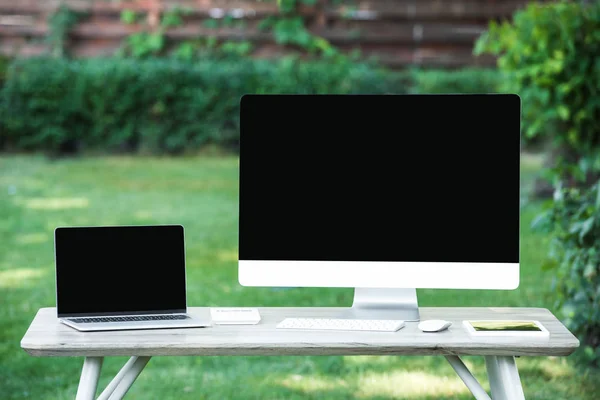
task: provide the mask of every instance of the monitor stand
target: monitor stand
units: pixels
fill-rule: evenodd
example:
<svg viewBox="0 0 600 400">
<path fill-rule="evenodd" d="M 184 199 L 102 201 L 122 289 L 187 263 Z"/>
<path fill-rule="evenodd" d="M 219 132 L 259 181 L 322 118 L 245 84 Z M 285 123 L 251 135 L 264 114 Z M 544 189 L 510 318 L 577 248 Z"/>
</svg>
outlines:
<svg viewBox="0 0 600 400">
<path fill-rule="evenodd" d="M 339 318 L 356 319 L 386 319 L 410 321 L 419 321 L 420 318 L 418 306 L 416 288 L 355 288 L 354 298 L 352 307 L 342 312 Z"/>
</svg>

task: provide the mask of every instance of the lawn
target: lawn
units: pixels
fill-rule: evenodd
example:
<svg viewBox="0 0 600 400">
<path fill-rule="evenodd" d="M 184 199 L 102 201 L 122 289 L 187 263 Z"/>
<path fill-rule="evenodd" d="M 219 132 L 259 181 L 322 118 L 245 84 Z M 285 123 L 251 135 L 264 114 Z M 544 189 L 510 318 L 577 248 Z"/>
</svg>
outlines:
<svg viewBox="0 0 600 400">
<path fill-rule="evenodd" d="M 172 158 L 101 157 L 50 161 L 41 156 L 2 156 L 0 164 L 0 399 L 74 399 L 83 358 L 33 358 L 20 349 L 19 342 L 39 307 L 55 306 L 53 245 L 52 230 L 61 225 L 163 224 L 170 223 L 183 224 L 186 229 L 189 305 L 194 306 L 350 306 L 352 289 L 295 288 L 289 289 L 241 287 L 237 281 L 237 158 L 212 156 Z M 126 396 L 131 399 L 305 399 L 309 398 L 338 399 L 471 399 L 469 392 L 442 357 L 329 356 L 325 357 L 155 357 Z M 550 287 L 551 275 L 539 268 L 547 246 L 547 237 L 530 232 L 529 225 L 539 206 L 527 203 L 522 207 L 521 286 L 515 291 L 443 290 L 419 290 L 421 306 L 511 306 L 544 307 L 556 312 Z M 600 392 L 600 373 L 574 367 L 573 358 L 552 358 L 539 357 L 517 359 L 527 399 L 597 399 Z M 121 357 L 105 361 L 100 387 L 104 386 L 127 359 Z M 523 182 L 526 189 L 539 166 L 539 158 L 525 157 L 523 164 Z M 483 360 L 466 356 L 465 361 L 488 389 Z"/>
</svg>

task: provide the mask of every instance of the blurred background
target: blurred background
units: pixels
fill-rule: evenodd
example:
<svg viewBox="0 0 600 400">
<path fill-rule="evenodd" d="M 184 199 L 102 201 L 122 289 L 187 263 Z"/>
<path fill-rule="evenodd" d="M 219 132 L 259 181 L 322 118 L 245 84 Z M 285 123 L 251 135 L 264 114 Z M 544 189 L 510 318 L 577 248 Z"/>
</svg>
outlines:
<svg viewBox="0 0 600 400">
<path fill-rule="evenodd" d="M 600 388 L 600 154 L 600 3 L 596 1 L 404 0 L 289 0 L 267 1 L 213 0 L 0 0 L 0 371 L 0 397 L 4 399 L 74 399 L 82 358 L 35 359 L 20 349 L 19 343 L 39 307 L 55 307 L 53 229 L 60 225 L 183 224 L 186 228 L 189 305 L 194 306 L 351 306 L 352 289 L 241 287 L 237 281 L 237 234 L 239 99 L 244 93 L 377 93 L 518 93 L 522 100 L 521 217 L 521 285 L 514 291 L 418 290 L 421 306 L 505 306 L 550 308 L 579 338 L 583 346 L 569 358 L 534 357 L 517 359 L 527 399 L 597 399 Z M 470 393 L 443 358 L 334 356 L 330 357 L 223 357 L 155 358 L 128 393 L 128 398 L 193 399 L 319 399 L 469 399 Z M 101 387 L 121 368 L 124 357 L 106 360 Z M 473 356 L 464 360 L 482 382 L 486 381 L 483 361 Z M 473 151 L 495 151 L 473 143 Z M 493 121 L 481 121 L 481 135 Z M 403 134 L 400 114 L 397 134 Z M 423 109 L 423 118 L 436 117 Z"/>
</svg>

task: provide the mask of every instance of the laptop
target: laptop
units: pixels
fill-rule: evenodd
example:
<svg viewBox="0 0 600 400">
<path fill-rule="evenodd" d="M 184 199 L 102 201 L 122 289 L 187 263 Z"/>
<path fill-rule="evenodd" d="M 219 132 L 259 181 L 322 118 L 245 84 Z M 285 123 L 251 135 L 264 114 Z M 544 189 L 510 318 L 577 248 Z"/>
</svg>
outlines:
<svg viewBox="0 0 600 400">
<path fill-rule="evenodd" d="M 57 314 L 61 322 L 80 331 L 92 331 L 205 327 L 211 325 L 209 317 L 205 320 L 187 314 L 184 227 L 180 225 L 151 226 L 69 227 L 55 228 L 55 247 Z"/>
</svg>

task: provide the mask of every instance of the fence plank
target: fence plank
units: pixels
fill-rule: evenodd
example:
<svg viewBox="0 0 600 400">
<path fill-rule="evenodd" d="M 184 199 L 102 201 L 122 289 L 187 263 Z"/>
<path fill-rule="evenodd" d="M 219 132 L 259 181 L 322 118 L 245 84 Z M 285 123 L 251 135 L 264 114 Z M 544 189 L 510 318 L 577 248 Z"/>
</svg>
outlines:
<svg viewBox="0 0 600 400">
<path fill-rule="evenodd" d="M 467 0 L 462 1 L 458 0 L 443 1 L 437 0 L 393 1 L 359 1 L 351 5 L 342 5 L 328 6 L 324 8 L 326 16 L 331 18 L 352 19 L 393 19 L 397 18 L 410 19 L 438 19 L 493 18 L 509 17 L 514 10 L 525 5 L 528 1 L 518 0 L 510 0 L 498 2 L 490 2 Z M 141 12 L 149 10 L 148 2 L 136 1 L 76 0 L 0 0 L 0 13 L 8 12 L 23 13 L 36 13 L 40 11 L 53 11 L 62 3 L 75 11 L 90 12 L 97 14 L 117 14 L 126 9 Z M 242 18 L 260 17 L 279 14 L 276 3 L 272 2 L 227 0 L 223 1 L 212 0 L 204 2 L 179 0 L 175 1 L 172 0 L 159 4 L 158 9 L 162 11 L 177 9 L 186 11 L 190 15 L 203 16 L 207 17 L 212 15 L 218 10 L 222 10 L 225 15 L 232 15 Z M 304 6 L 298 11 L 302 15 L 313 15 L 317 9 L 313 7 Z"/>
<path fill-rule="evenodd" d="M 371 44 L 444 43 L 470 44 L 485 30 L 481 27 L 463 26 L 459 25 L 413 24 L 403 24 L 386 31 L 369 31 L 349 30 L 334 28 L 314 29 L 315 33 L 335 44 Z M 193 39 L 201 37 L 212 37 L 222 40 L 248 40 L 261 42 L 265 41 L 270 42 L 275 41 L 272 34 L 255 29 L 225 28 L 208 28 L 194 24 L 169 29 L 164 32 L 166 36 L 173 39 Z M 77 25 L 71 32 L 71 36 L 76 39 L 115 38 L 123 38 L 134 33 L 143 32 L 147 30 L 143 25 L 125 25 L 115 22 L 98 23 L 94 22 L 84 22 Z M 7 37 L 30 36 L 46 36 L 49 31 L 46 21 L 29 25 L 0 25 L 0 35 Z"/>
<path fill-rule="evenodd" d="M 170 47 L 184 40 L 206 37 L 213 37 L 220 41 L 237 40 L 251 41 L 254 45 L 254 57 L 275 57 L 299 50 L 293 46 L 275 45 L 273 34 L 258 29 L 257 24 L 265 17 L 279 14 L 276 2 L 241 0 L 123 0 L 117 1 L 95 0 L 0 0 L 0 54 L 32 56 L 45 50 L 39 39 L 49 34 L 47 19 L 62 3 L 76 11 L 85 12 L 85 16 L 70 32 L 70 52 L 76 56 L 83 57 L 112 54 L 129 34 L 156 29 L 161 13 L 172 9 L 184 10 L 183 25 L 166 31 Z M 490 57 L 475 57 L 470 53 L 474 42 L 485 30 L 489 20 L 510 17 L 514 11 L 526 5 L 527 1 L 519 0 L 494 1 L 490 0 L 356 0 L 351 4 L 338 4 L 331 0 L 318 0 L 314 6 L 302 6 L 298 13 L 305 18 L 308 29 L 345 51 L 359 49 L 367 56 L 375 56 L 384 64 L 394 68 L 416 65 L 433 65 L 443 67 L 452 67 L 466 65 L 493 65 L 494 59 Z M 127 25 L 120 20 L 122 10 L 135 10 L 147 23 Z M 209 19 L 223 20 L 226 16 L 229 20 L 244 21 L 244 26 L 222 26 L 216 29 L 207 27 L 203 22 Z M 154 21 L 154 28 L 149 27 L 148 20 Z"/>
</svg>

